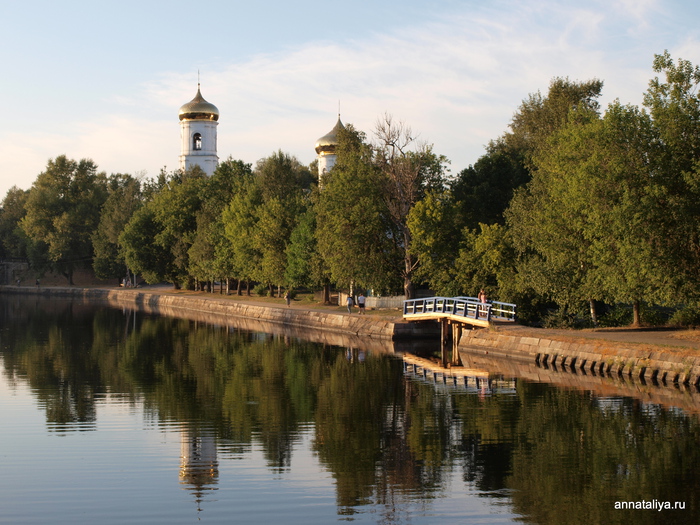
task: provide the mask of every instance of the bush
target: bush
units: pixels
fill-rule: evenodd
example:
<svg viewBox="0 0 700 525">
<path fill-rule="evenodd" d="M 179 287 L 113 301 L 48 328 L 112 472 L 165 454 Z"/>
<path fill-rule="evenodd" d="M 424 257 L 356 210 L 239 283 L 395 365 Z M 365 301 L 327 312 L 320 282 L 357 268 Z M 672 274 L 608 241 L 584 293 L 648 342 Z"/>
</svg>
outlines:
<svg viewBox="0 0 700 525">
<path fill-rule="evenodd" d="M 695 306 L 687 306 L 676 311 L 670 318 L 668 322 L 669 325 L 689 328 L 700 326 L 700 309 Z"/>
<path fill-rule="evenodd" d="M 573 329 L 579 329 L 591 327 L 592 325 L 590 318 L 584 315 L 583 315 L 560 308 L 559 309 L 551 311 L 543 317 L 543 328 L 555 328 L 562 329 L 566 328 Z"/>
<path fill-rule="evenodd" d="M 633 318 L 633 311 L 631 306 L 618 304 L 608 308 L 607 311 L 598 317 L 598 323 L 600 327 L 618 327 L 631 325 Z"/>
<path fill-rule="evenodd" d="M 269 295 L 269 287 L 265 284 L 261 283 L 254 285 L 253 292 L 260 297 L 264 297 Z"/>
</svg>

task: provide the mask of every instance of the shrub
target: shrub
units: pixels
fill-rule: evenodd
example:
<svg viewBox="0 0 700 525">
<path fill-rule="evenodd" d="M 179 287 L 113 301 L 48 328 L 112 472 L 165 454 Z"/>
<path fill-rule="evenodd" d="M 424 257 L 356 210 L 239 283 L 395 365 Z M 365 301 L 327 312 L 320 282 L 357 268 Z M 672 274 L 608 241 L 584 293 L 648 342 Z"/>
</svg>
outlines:
<svg viewBox="0 0 700 525">
<path fill-rule="evenodd" d="M 263 297 L 268 296 L 269 292 L 269 288 L 266 284 L 262 283 L 259 283 L 254 286 L 253 291 L 257 296 Z"/>
<path fill-rule="evenodd" d="M 686 306 L 673 313 L 668 322 L 669 325 L 683 327 L 688 327 L 688 328 L 700 326 L 700 309 L 695 306 Z"/>
<path fill-rule="evenodd" d="M 633 317 L 633 311 L 631 306 L 618 304 L 608 308 L 606 312 L 599 316 L 598 323 L 600 327 L 615 327 L 628 326 L 632 323 Z"/>
<path fill-rule="evenodd" d="M 591 322 L 590 318 L 581 314 L 560 308 L 547 313 L 543 319 L 543 328 L 568 328 L 579 329 L 586 328 L 591 326 Z"/>
</svg>

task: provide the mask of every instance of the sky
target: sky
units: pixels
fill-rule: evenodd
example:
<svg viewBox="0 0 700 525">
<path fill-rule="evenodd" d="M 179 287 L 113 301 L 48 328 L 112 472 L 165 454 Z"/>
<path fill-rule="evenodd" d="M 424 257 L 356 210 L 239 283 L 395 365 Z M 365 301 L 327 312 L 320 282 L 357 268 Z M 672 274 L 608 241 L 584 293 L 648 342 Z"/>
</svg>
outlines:
<svg viewBox="0 0 700 525">
<path fill-rule="evenodd" d="M 185 1 L 0 1 L 0 101 L 0 198 L 14 185 L 27 190 L 51 159 L 63 154 L 73 159 L 91 158 L 101 171 L 155 177 L 162 169 L 177 170 L 180 144 L 179 108 L 195 96 L 199 77 L 203 98 L 219 107 L 218 156 L 252 163 L 281 149 L 308 165 L 315 157 L 314 142 L 333 128 L 340 110 L 342 120 L 365 132 L 370 139 L 378 119 L 386 113 L 409 126 L 417 137 L 450 160 L 453 175 L 478 161 L 489 141 L 503 135 L 522 100 L 539 91 L 544 94 L 555 76 L 581 81 L 597 78 L 604 81 L 602 107 L 618 98 L 622 103 L 640 105 L 650 80 L 656 76 L 652 69 L 653 56 L 668 50 L 673 58 L 700 64 L 700 3 L 695 0 L 431 0 L 356 0 L 352 2 L 289 1 L 243 2 L 236 0 Z"/>
</svg>

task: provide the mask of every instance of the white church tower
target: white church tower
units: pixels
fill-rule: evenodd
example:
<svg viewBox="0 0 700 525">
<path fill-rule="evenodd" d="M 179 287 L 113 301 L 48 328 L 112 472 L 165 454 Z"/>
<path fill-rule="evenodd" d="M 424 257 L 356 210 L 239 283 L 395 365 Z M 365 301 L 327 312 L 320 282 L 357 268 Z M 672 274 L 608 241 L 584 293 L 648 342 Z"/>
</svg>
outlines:
<svg viewBox="0 0 700 525">
<path fill-rule="evenodd" d="M 181 128 L 181 153 L 179 159 L 179 168 L 184 171 L 197 164 L 208 176 L 212 175 L 218 163 L 217 148 L 217 130 L 219 114 L 218 108 L 204 99 L 201 94 L 199 85 L 195 98 L 181 107 L 179 113 L 179 117 Z"/>
<path fill-rule="evenodd" d="M 322 137 L 318 139 L 315 145 L 315 150 L 317 154 L 319 182 L 319 188 L 322 184 L 322 176 L 326 173 L 335 165 L 337 158 L 336 150 L 338 142 L 337 136 L 340 130 L 344 128 L 339 115 L 337 122 L 331 131 Z"/>
</svg>

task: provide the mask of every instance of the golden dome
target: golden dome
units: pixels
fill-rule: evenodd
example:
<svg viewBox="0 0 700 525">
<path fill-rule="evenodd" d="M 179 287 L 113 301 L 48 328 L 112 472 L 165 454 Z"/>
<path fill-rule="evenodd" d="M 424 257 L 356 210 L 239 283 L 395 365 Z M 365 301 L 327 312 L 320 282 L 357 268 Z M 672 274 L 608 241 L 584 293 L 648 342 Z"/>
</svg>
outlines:
<svg viewBox="0 0 700 525">
<path fill-rule="evenodd" d="M 337 122 L 331 131 L 317 140 L 315 147 L 316 154 L 327 153 L 334 153 L 338 143 L 337 136 L 340 130 L 345 128 L 344 127 L 339 117 Z"/>
<path fill-rule="evenodd" d="M 180 107 L 179 114 L 179 120 L 207 120 L 218 121 L 219 115 L 218 107 L 206 101 L 202 96 L 198 84 L 198 90 L 196 96 L 189 102 Z"/>
</svg>

